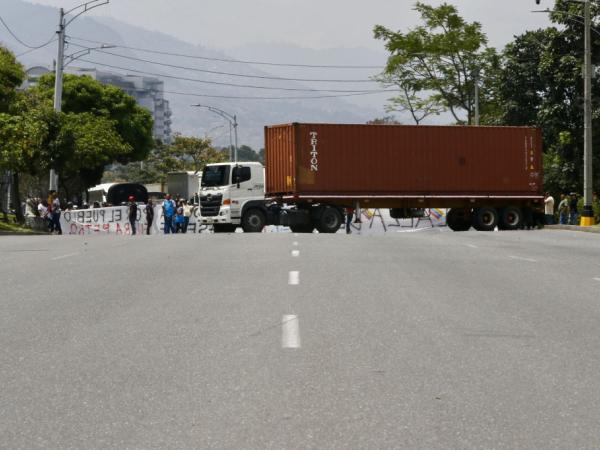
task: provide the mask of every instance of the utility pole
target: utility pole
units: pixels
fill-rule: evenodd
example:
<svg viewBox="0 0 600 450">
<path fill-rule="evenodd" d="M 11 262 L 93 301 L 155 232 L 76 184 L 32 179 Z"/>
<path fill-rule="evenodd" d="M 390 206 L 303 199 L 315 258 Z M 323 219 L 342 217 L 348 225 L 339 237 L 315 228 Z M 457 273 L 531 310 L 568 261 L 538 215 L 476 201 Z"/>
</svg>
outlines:
<svg viewBox="0 0 600 450">
<path fill-rule="evenodd" d="M 61 111 L 62 103 L 63 71 L 64 56 L 65 36 L 64 8 L 60 8 L 59 14 L 58 41 L 58 46 L 57 59 L 55 65 L 55 76 L 54 99 L 54 109 L 57 113 Z M 57 177 L 53 168 L 51 168 L 49 178 L 49 191 L 57 190 Z"/>
<path fill-rule="evenodd" d="M 576 3 L 580 3 L 584 5 L 584 64 L 583 72 L 584 76 L 584 204 L 580 224 L 582 226 L 593 226 L 595 222 L 592 203 L 593 199 L 592 130 L 592 76 L 593 68 L 592 64 L 591 21 L 591 0 L 568 0 Z M 535 0 L 538 6 L 542 0 Z"/>
<path fill-rule="evenodd" d="M 79 5 L 66 12 L 61 8 L 59 12 L 58 39 L 57 59 L 55 63 L 55 76 L 54 99 L 54 110 L 59 113 L 62 108 L 63 72 L 65 64 L 64 52 L 66 39 L 65 32 L 68 25 L 79 16 L 90 10 L 103 5 L 108 4 L 110 0 L 92 0 Z M 57 175 L 52 167 L 50 170 L 49 191 L 58 189 L 58 182 Z M 66 16 L 74 12 L 74 16 L 67 21 Z"/>
<path fill-rule="evenodd" d="M 594 225 L 594 218 L 592 202 L 593 198 L 592 159 L 592 65 L 591 56 L 592 52 L 591 45 L 591 9 L 590 0 L 584 0 L 585 50 L 584 73 L 584 105 L 585 110 L 584 115 L 584 205 L 580 225 L 583 226 L 590 226 Z"/>
</svg>

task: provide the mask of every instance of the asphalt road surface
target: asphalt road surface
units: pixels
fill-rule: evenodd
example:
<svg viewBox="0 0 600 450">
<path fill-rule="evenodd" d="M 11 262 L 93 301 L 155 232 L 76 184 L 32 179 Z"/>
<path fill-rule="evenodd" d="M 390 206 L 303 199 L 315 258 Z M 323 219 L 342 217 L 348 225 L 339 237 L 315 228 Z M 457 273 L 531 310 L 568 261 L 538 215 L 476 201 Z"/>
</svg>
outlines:
<svg viewBox="0 0 600 450">
<path fill-rule="evenodd" d="M 435 229 L 416 232 L 361 236 L 277 233 L 220 235 L 0 237 L 0 447 L 11 449 L 60 448 L 148 448 L 299 449 L 600 448 L 600 235 L 565 231 L 480 232 L 452 233 Z"/>
</svg>

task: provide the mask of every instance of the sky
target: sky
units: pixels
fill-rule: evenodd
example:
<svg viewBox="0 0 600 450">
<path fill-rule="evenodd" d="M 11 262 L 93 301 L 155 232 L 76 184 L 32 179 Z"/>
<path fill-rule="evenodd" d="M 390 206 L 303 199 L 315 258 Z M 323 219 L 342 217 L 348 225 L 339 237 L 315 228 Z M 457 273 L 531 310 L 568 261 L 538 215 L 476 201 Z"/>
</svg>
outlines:
<svg viewBox="0 0 600 450">
<path fill-rule="evenodd" d="M 382 49 L 382 43 L 373 39 L 372 30 L 375 23 L 397 30 L 405 30 L 418 24 L 418 18 L 413 9 L 415 0 L 192 0 L 110 0 L 110 4 L 99 8 L 93 13 L 109 16 L 137 26 L 166 33 L 192 43 L 214 48 L 225 49 L 251 43 L 289 43 L 304 47 L 319 49 L 336 47 Z M 469 21 L 479 21 L 493 46 L 502 47 L 516 35 L 528 29 L 534 29 L 548 25 L 547 14 L 530 12 L 537 9 L 552 8 L 554 0 L 541 0 L 541 5 L 536 5 L 534 0 L 445 0 L 458 7 L 461 15 Z M 68 9 L 83 2 L 83 0 L 28 0 L 36 3 L 61 7 Z M 441 0 L 424 0 L 427 4 L 440 5 Z"/>
</svg>

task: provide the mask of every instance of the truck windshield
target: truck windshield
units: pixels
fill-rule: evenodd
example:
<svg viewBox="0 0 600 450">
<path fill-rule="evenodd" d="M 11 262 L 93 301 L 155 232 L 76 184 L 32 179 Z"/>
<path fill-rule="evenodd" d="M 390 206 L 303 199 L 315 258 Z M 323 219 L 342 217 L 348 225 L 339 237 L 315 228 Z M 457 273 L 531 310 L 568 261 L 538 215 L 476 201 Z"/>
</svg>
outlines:
<svg viewBox="0 0 600 450">
<path fill-rule="evenodd" d="M 223 186 L 229 184 L 229 179 L 230 165 L 219 165 L 217 166 L 208 166 L 204 168 L 202 176 L 201 187 L 206 187 Z"/>
</svg>

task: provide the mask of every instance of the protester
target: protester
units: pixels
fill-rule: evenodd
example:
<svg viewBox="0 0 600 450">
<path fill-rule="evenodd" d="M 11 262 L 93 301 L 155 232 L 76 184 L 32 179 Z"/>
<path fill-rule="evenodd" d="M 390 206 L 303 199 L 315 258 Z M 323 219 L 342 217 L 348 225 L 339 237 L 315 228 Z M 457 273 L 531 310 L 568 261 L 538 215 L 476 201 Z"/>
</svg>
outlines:
<svg viewBox="0 0 600 450">
<path fill-rule="evenodd" d="M 354 209 L 352 208 L 347 208 L 345 209 L 346 215 L 346 234 L 351 234 L 351 224 L 354 213 Z"/>
<path fill-rule="evenodd" d="M 52 203 L 52 213 L 53 231 L 57 231 L 59 235 L 62 235 L 62 231 L 60 222 L 61 210 L 61 206 L 60 201 L 58 195 L 56 191 L 51 191 Z"/>
<path fill-rule="evenodd" d="M 146 234 L 148 235 L 150 234 L 150 230 L 154 219 L 154 207 L 153 203 L 151 199 L 148 199 L 146 206 L 145 212 L 146 214 Z"/>
<path fill-rule="evenodd" d="M 38 213 L 40 218 L 43 219 L 46 226 L 51 233 L 53 228 L 47 201 L 45 200 L 41 200 L 40 198 L 40 200 L 37 207 Z"/>
<path fill-rule="evenodd" d="M 571 196 L 569 203 L 569 207 L 570 215 L 569 221 L 570 225 L 579 225 L 578 218 L 578 202 L 577 193 L 573 192 L 572 191 Z"/>
<path fill-rule="evenodd" d="M 544 202 L 545 204 L 545 219 L 544 223 L 547 225 L 553 225 L 554 223 L 554 202 L 555 204 L 554 198 L 549 194 L 551 193 L 546 193 Z"/>
<path fill-rule="evenodd" d="M 179 201 L 176 211 L 175 221 L 176 231 L 174 232 L 178 233 L 183 232 L 184 218 L 184 214 L 183 201 Z"/>
<path fill-rule="evenodd" d="M 164 219 L 164 233 L 167 234 L 171 233 L 175 233 L 175 224 L 173 223 L 176 207 L 176 205 L 169 194 L 167 194 L 162 204 L 163 213 Z"/>
<path fill-rule="evenodd" d="M 135 201 L 135 197 L 131 194 L 128 198 L 129 201 L 128 206 L 128 215 L 130 226 L 131 224 L 132 235 L 136 235 L 136 227 L 137 213 L 138 209 L 137 204 Z"/>
<path fill-rule="evenodd" d="M 558 206 L 559 218 L 559 224 L 564 225 L 568 224 L 569 212 L 569 200 L 566 194 L 562 193 L 561 196 L 561 200 Z"/>
<path fill-rule="evenodd" d="M 183 211 L 183 227 L 182 231 L 183 233 L 187 233 L 187 229 L 189 224 L 190 218 L 192 214 L 193 206 L 189 204 L 188 203 L 188 202 L 184 200 L 182 201 Z"/>
</svg>

